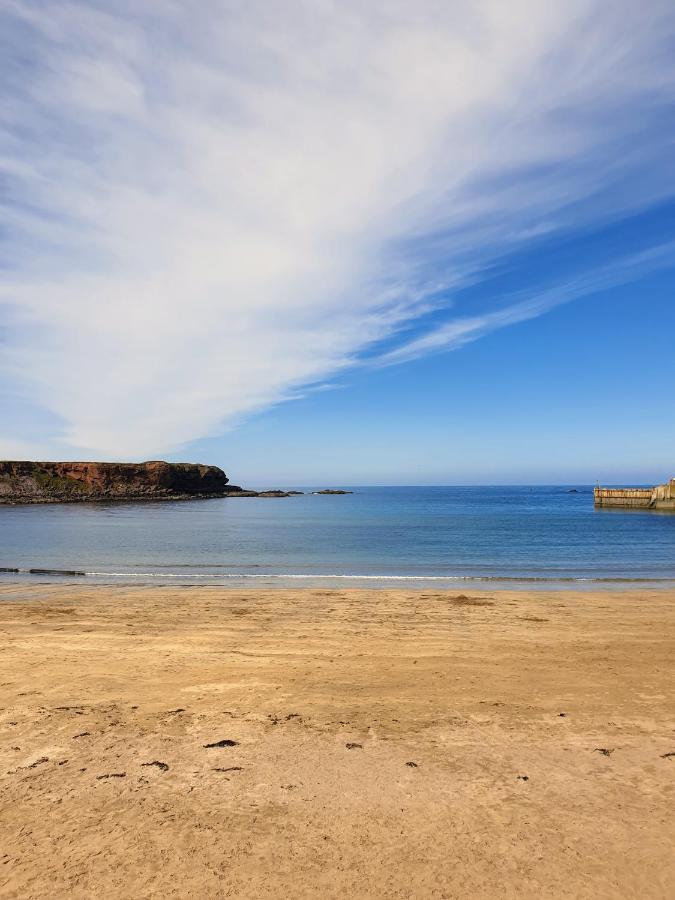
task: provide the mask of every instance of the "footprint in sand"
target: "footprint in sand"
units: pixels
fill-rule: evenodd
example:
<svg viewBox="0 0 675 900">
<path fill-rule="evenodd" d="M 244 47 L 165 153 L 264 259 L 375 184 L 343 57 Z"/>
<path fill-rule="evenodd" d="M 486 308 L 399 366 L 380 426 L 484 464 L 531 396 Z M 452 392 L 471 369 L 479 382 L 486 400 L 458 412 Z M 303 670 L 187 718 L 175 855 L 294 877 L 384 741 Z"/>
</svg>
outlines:
<svg viewBox="0 0 675 900">
<path fill-rule="evenodd" d="M 169 765 L 163 762 L 156 760 L 152 761 L 143 763 L 140 765 L 143 767 L 155 767 L 159 768 L 163 772 L 169 771 Z"/>
</svg>

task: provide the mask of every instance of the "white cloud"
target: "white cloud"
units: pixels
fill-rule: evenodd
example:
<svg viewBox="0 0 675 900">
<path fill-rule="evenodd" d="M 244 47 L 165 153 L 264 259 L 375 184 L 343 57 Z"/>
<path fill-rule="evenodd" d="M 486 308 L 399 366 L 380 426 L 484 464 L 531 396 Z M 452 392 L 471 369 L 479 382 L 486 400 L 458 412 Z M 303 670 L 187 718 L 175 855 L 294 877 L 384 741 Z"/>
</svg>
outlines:
<svg viewBox="0 0 675 900">
<path fill-rule="evenodd" d="M 536 318 L 558 306 L 638 279 L 649 273 L 675 264 L 675 242 L 670 241 L 651 248 L 647 251 L 630 255 L 577 277 L 562 281 L 553 288 L 533 293 L 522 292 L 517 296 L 501 297 L 502 306 L 492 311 L 470 317 L 458 317 L 443 323 L 381 355 L 372 362 L 377 366 L 392 365 L 412 360 L 428 354 L 458 349 L 493 331 Z"/>
<path fill-rule="evenodd" d="M 282 399 L 352 363 L 376 342 L 428 310 L 435 293 L 476 277 L 492 259 L 544 232 L 640 208 L 661 195 L 668 148 L 653 138 L 660 105 L 672 100 L 674 72 L 664 61 L 674 29 L 668 4 L 575 0 L 566 4 L 516 2 L 327 2 L 240 3 L 204 0 L 197 6 L 158 0 L 150 4 L 5 1 L 3 7 L 12 49 L 5 54 L 7 96 L 0 115 L 0 153 L 10 186 L 3 211 L 7 273 L 0 296 L 8 315 L 1 370 L 10 389 L 16 386 L 63 423 L 50 445 L 72 455 L 139 457 L 165 453 Z M 465 316 L 447 325 L 446 346 L 482 331 L 477 321 Z M 23 444 L 22 434 L 10 434 L 0 454 Z M 506 324 L 495 310 L 491 327 Z"/>
</svg>

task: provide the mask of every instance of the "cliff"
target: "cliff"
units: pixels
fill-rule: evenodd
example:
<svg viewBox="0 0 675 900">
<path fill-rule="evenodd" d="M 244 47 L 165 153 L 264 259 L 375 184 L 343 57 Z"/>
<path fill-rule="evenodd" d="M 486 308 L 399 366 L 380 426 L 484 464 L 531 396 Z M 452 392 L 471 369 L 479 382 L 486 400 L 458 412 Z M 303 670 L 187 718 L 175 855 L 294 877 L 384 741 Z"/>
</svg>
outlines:
<svg viewBox="0 0 675 900">
<path fill-rule="evenodd" d="M 138 463 L 61 462 L 0 461 L 0 503 L 37 503 L 112 500 L 156 500 L 224 496 L 242 489 L 228 484 L 228 476 L 217 466 L 157 461 Z"/>
</svg>

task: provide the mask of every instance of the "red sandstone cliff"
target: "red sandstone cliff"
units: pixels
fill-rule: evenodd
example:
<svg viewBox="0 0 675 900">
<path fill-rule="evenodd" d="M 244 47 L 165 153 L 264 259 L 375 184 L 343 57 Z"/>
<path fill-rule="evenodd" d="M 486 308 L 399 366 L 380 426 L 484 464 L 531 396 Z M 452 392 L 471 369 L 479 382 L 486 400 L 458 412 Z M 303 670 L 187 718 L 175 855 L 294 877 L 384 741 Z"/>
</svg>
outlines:
<svg viewBox="0 0 675 900">
<path fill-rule="evenodd" d="M 57 462 L 0 461 L 0 503 L 85 501 L 98 500 L 133 500 L 182 499 L 192 497 L 223 496 L 241 489 L 228 484 L 226 473 L 216 466 L 157 461 L 137 463 Z"/>
</svg>

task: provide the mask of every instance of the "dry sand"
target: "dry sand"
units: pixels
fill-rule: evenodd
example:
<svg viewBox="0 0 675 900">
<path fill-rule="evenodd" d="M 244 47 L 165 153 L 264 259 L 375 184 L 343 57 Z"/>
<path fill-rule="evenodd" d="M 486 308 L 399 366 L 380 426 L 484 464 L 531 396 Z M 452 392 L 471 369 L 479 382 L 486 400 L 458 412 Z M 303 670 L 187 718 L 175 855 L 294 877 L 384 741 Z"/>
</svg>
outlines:
<svg viewBox="0 0 675 900">
<path fill-rule="evenodd" d="M 480 898 L 670 898 L 675 896 L 675 592 L 472 593 L 469 601 L 447 593 L 219 590 L 6 585 L 0 588 L 0 893 L 1 897 Z"/>
</svg>

